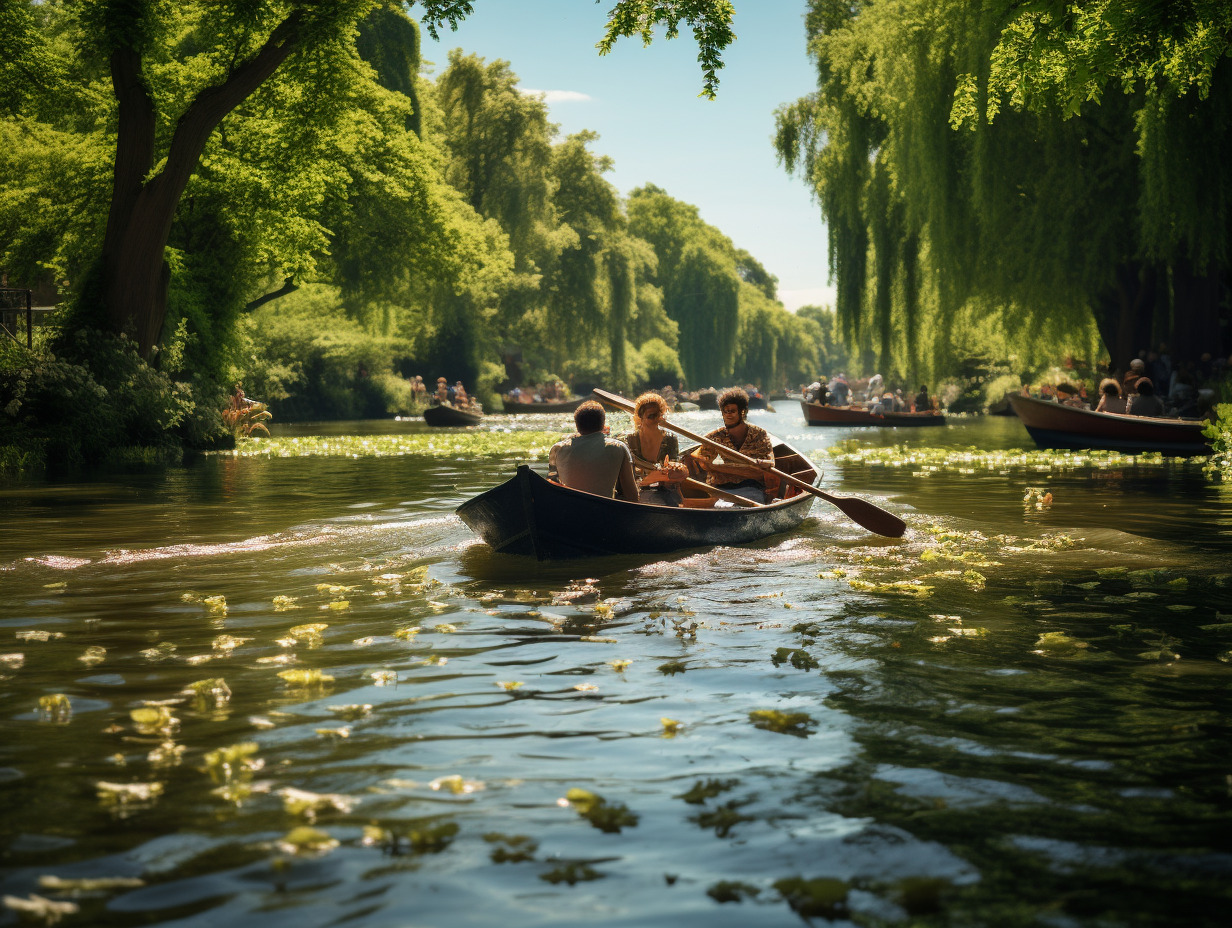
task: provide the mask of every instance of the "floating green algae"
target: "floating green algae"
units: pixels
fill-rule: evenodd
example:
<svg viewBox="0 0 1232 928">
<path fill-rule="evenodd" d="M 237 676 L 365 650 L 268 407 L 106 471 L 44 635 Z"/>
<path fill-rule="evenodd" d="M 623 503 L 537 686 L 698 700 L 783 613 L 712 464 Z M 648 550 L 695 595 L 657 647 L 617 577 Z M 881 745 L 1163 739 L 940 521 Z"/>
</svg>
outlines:
<svg viewBox="0 0 1232 928">
<path fill-rule="evenodd" d="M 568 805 L 572 806 L 580 816 L 588 820 L 595 828 L 608 833 L 619 833 L 623 827 L 635 827 L 639 822 L 638 816 L 621 803 L 609 802 L 597 794 L 581 788 L 571 788 L 566 794 L 565 799 Z"/>
<path fill-rule="evenodd" d="M 708 779 L 704 781 L 697 781 L 692 788 L 677 797 L 691 804 L 704 804 L 707 799 L 716 797 L 740 784 L 738 779 Z"/>
<path fill-rule="evenodd" d="M 719 903 L 739 903 L 757 896 L 762 891 L 758 887 L 738 881 L 719 881 L 706 890 L 707 895 Z"/>
<path fill-rule="evenodd" d="M 821 665 L 804 648 L 796 649 L 780 647 L 772 655 L 771 660 L 776 667 L 786 663 L 797 669 L 804 670 L 817 669 Z"/>
<path fill-rule="evenodd" d="M 844 881 L 832 878 L 806 879 L 794 877 L 776 881 L 774 886 L 793 910 L 803 918 L 821 917 L 832 920 L 846 916 L 847 911 L 847 900 L 850 888 Z"/>
<path fill-rule="evenodd" d="M 577 863 L 568 863 L 540 875 L 540 879 L 553 884 L 566 883 L 572 886 L 579 882 L 593 881 L 603 878 L 603 874 L 596 871 L 588 865 Z"/>
<path fill-rule="evenodd" d="M 940 472 L 971 474 L 979 472 L 999 474 L 1015 471 L 1029 471 L 1035 473 L 1061 473 L 1080 469 L 1149 471 L 1176 469 L 1202 471 L 1206 463 L 1204 458 L 1177 459 L 1156 452 L 1132 454 L 1102 450 L 1072 451 L 1050 450 L 984 450 L 973 446 L 963 449 L 911 447 L 903 445 L 872 447 L 853 440 L 829 447 L 827 453 L 834 462 L 843 465 L 871 465 L 910 470 L 918 477 Z"/>
<path fill-rule="evenodd" d="M 278 437 L 241 440 L 234 450 L 213 453 L 241 457 L 385 457 L 410 455 L 443 458 L 472 457 L 517 457 L 524 460 L 545 460 L 550 447 L 563 436 L 558 431 L 481 432 L 443 433 L 439 432 L 399 435 Z"/>
<path fill-rule="evenodd" d="M 794 735 L 800 737 L 806 737 L 809 732 L 808 728 L 813 721 L 810 715 L 804 712 L 787 712 L 779 710 L 754 710 L 749 712 L 749 718 L 755 727 L 779 733 Z"/>
<path fill-rule="evenodd" d="M 525 835 L 506 835 L 502 833 L 488 833 L 483 835 L 483 840 L 488 843 L 498 845 L 491 851 L 490 858 L 493 863 L 514 863 L 532 861 L 538 848 L 538 843 L 530 837 Z"/>
</svg>

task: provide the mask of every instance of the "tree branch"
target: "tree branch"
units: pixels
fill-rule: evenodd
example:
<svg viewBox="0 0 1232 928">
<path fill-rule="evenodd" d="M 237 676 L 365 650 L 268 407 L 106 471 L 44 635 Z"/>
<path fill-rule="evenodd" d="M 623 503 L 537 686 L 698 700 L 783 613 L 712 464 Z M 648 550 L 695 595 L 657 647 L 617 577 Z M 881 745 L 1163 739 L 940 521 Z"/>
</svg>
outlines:
<svg viewBox="0 0 1232 928">
<path fill-rule="evenodd" d="M 292 277 L 287 277 L 284 282 L 283 286 L 276 290 L 267 293 L 249 302 L 244 308 L 245 313 L 251 312 L 263 305 L 267 303 L 289 294 L 299 289 L 298 285 L 294 284 Z"/>
</svg>

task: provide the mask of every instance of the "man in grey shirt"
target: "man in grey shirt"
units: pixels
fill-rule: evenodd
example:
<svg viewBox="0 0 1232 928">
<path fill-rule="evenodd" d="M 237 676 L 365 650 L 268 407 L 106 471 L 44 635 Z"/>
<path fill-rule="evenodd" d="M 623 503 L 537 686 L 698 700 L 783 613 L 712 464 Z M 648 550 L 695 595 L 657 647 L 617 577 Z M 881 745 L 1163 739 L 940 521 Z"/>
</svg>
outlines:
<svg viewBox="0 0 1232 928">
<path fill-rule="evenodd" d="M 619 485 L 622 498 L 637 502 L 638 495 L 630 450 L 624 443 L 607 437 L 604 433 L 605 415 L 603 407 L 595 401 L 586 401 L 573 413 L 578 434 L 563 439 L 552 447 L 549 454 L 549 477 L 571 488 L 611 498 L 615 487 Z"/>
</svg>

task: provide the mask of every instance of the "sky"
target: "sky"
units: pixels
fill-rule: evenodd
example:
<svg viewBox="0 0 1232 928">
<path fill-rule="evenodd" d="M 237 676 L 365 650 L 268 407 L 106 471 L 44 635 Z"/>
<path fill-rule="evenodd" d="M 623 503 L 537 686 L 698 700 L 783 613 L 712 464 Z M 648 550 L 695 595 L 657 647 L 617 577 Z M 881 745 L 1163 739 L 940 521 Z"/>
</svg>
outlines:
<svg viewBox="0 0 1232 928">
<path fill-rule="evenodd" d="M 623 195 L 646 183 L 654 183 L 675 198 L 697 206 L 701 216 L 761 262 L 779 281 L 779 298 L 790 311 L 809 304 L 834 304 L 834 291 L 829 281 L 824 224 L 803 178 L 790 175 L 778 164 L 773 146 L 774 109 L 816 89 L 815 75 L 805 50 L 804 0 L 736 0 L 735 40 L 725 54 L 716 101 L 701 98 L 702 78 L 695 42 L 686 26 L 672 42 L 659 38 L 647 49 L 636 39 L 621 39 L 611 54 L 600 58 L 595 46 L 604 32 L 610 0 L 474 0 L 474 13 L 452 33 L 445 25 L 437 42 L 424 33 L 422 54 L 438 74 L 446 66 L 448 50 L 459 47 L 489 60 L 508 60 L 524 91 L 544 92 L 552 121 L 560 125 L 561 137 L 589 128 L 600 135 L 590 150 L 615 160 L 608 178 Z"/>
</svg>

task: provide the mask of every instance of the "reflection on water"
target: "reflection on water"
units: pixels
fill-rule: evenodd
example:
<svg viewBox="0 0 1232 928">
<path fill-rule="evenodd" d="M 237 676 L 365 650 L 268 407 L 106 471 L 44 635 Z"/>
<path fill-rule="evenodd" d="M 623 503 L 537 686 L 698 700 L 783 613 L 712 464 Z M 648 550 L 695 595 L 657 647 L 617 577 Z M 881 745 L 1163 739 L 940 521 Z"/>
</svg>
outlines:
<svg viewBox="0 0 1232 928">
<path fill-rule="evenodd" d="M 454 506 L 507 475 L 507 462 L 459 458 L 204 458 L 181 470 L 4 488 L 5 531 L 0 538 L 0 768 L 4 894 L 74 905 L 62 924 L 305 925 L 782 924 L 849 918 L 863 924 L 1215 924 L 1229 904 L 1229 674 L 1232 670 L 1231 499 L 1190 465 L 1038 472 L 917 473 L 875 465 L 833 468 L 820 452 L 852 433 L 807 430 L 788 408 L 757 420 L 820 458 L 828 487 L 872 496 L 913 525 L 902 543 L 869 537 L 820 504 L 798 534 L 743 547 L 545 565 L 492 554 L 451 514 Z M 998 449 L 1028 446 L 1013 420 L 972 420 L 922 433 L 859 435 L 864 442 Z M 1050 506 L 1023 499 L 1032 486 L 1052 492 Z"/>
</svg>

